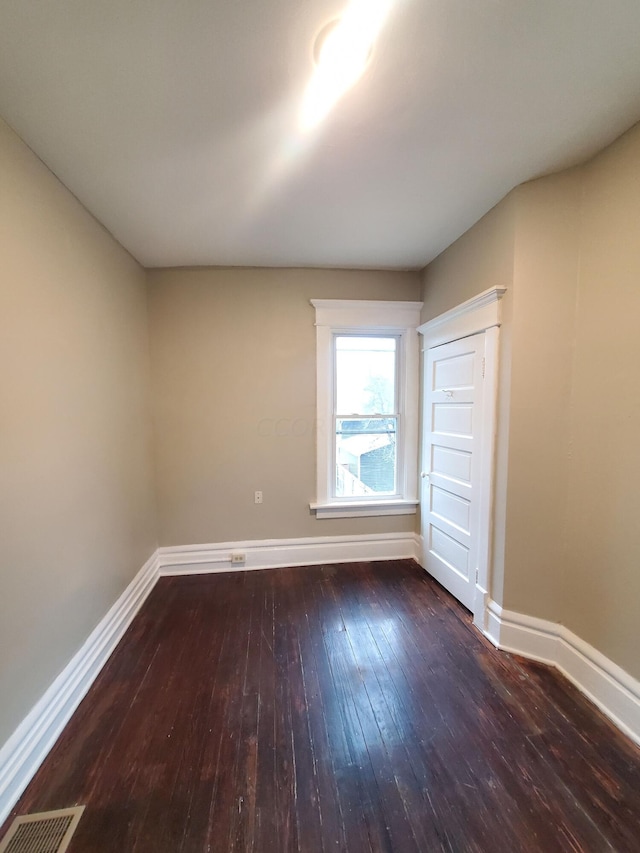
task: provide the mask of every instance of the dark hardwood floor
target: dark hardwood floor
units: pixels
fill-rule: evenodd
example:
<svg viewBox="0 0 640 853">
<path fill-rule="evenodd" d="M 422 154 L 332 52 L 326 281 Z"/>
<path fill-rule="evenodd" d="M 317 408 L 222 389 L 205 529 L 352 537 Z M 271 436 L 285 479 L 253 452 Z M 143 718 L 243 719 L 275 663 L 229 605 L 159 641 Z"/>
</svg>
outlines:
<svg viewBox="0 0 640 853">
<path fill-rule="evenodd" d="M 412 561 L 397 561 L 162 579 L 17 806 L 16 813 L 84 804 L 88 805 L 68 853 L 180 853 L 368 851 L 482 853 L 640 851 L 640 752 L 564 679 L 550 669 L 497 652 L 472 626 L 468 614 Z"/>
</svg>

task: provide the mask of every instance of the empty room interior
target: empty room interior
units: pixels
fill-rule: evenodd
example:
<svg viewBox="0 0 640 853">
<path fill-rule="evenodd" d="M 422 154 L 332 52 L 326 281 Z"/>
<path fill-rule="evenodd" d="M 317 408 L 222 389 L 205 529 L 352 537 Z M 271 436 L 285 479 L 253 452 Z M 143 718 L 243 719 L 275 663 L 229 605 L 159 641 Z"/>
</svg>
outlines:
<svg viewBox="0 0 640 853">
<path fill-rule="evenodd" d="M 290 853 L 640 852 L 640 6 L 636 1 L 356 0 L 186 2 L 0 0 L 0 851 L 94 853 Z"/>
</svg>

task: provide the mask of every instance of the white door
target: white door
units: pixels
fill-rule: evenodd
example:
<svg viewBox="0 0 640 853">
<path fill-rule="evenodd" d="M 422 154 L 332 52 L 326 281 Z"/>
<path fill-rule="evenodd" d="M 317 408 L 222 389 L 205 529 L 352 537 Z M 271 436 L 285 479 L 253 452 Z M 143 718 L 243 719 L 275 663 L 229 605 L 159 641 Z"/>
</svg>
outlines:
<svg viewBox="0 0 640 853">
<path fill-rule="evenodd" d="M 478 557 L 480 502 L 482 401 L 485 337 L 483 333 L 432 348 L 425 351 L 423 446 L 421 492 L 421 529 L 423 540 L 423 566 L 466 607 L 473 611 Z"/>
</svg>

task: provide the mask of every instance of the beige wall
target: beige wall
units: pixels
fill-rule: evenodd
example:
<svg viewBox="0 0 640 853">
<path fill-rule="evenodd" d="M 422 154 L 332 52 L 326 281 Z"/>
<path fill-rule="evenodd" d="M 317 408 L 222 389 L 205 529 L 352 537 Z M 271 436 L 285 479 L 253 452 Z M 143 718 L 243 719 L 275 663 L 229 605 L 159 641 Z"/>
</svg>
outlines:
<svg viewBox="0 0 640 853">
<path fill-rule="evenodd" d="M 322 270 L 189 269 L 151 271 L 148 276 L 160 542 L 165 545 L 413 530 L 415 517 L 317 520 L 308 507 L 315 498 L 315 465 L 316 353 L 313 298 L 418 300 L 421 280 L 413 273 Z M 254 505 L 254 490 L 263 490 L 264 504 Z"/>
<path fill-rule="evenodd" d="M 571 379 L 578 267 L 581 184 L 581 170 L 573 170 L 520 186 L 512 195 L 516 213 L 515 224 L 508 469 L 505 553 L 504 604 L 510 609 L 553 621 L 561 621 L 568 480 Z"/>
<path fill-rule="evenodd" d="M 568 553 L 564 602 L 565 624 L 625 668 L 636 678 L 640 676 L 640 124 L 585 166 L 580 261 L 580 288 L 577 314 L 572 416 L 572 454 L 569 486 Z"/>
<path fill-rule="evenodd" d="M 148 358 L 144 272 L 64 188 L 20 140 L 0 121 L 0 443 L 0 746 L 75 653 L 155 547 L 147 392 Z"/>
<path fill-rule="evenodd" d="M 422 321 L 426 322 L 483 291 L 496 286 L 510 286 L 513 276 L 515 225 L 515 206 L 513 198 L 510 194 L 432 262 L 423 272 L 423 301 Z"/>
<path fill-rule="evenodd" d="M 425 322 L 490 288 L 498 286 L 506 287 L 507 291 L 502 300 L 502 324 L 500 332 L 500 365 L 495 482 L 495 502 L 491 583 L 494 599 L 502 601 L 507 493 L 507 460 L 509 444 L 509 428 L 511 373 L 512 309 L 514 297 L 514 251 L 516 206 L 512 193 L 488 213 L 438 257 L 424 270 L 422 296 L 423 301 L 422 318 Z"/>
<path fill-rule="evenodd" d="M 508 254 L 511 245 L 510 311 L 502 331 L 507 333 L 509 378 L 502 376 L 498 471 L 506 474 L 505 490 L 497 493 L 496 553 L 493 596 L 508 609 L 564 624 L 634 676 L 640 678 L 640 524 L 640 452 L 637 442 L 640 431 L 640 331 L 640 126 L 635 127 L 585 166 L 521 186 L 425 270 L 424 278 L 425 317 L 430 317 L 495 284 L 504 284 L 509 271 Z M 500 550 L 504 545 L 503 578 L 500 574 Z M 501 533 L 500 514 L 506 522 Z"/>
</svg>

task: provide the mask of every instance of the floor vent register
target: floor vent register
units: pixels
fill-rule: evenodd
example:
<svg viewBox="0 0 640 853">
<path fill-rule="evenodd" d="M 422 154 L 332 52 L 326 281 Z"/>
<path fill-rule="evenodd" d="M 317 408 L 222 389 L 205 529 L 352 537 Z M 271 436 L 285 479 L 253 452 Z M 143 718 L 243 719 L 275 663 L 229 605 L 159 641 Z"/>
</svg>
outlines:
<svg viewBox="0 0 640 853">
<path fill-rule="evenodd" d="M 62 853 L 66 851 L 84 810 L 83 806 L 16 817 L 7 834 L 0 844 L 0 853 Z"/>
</svg>

